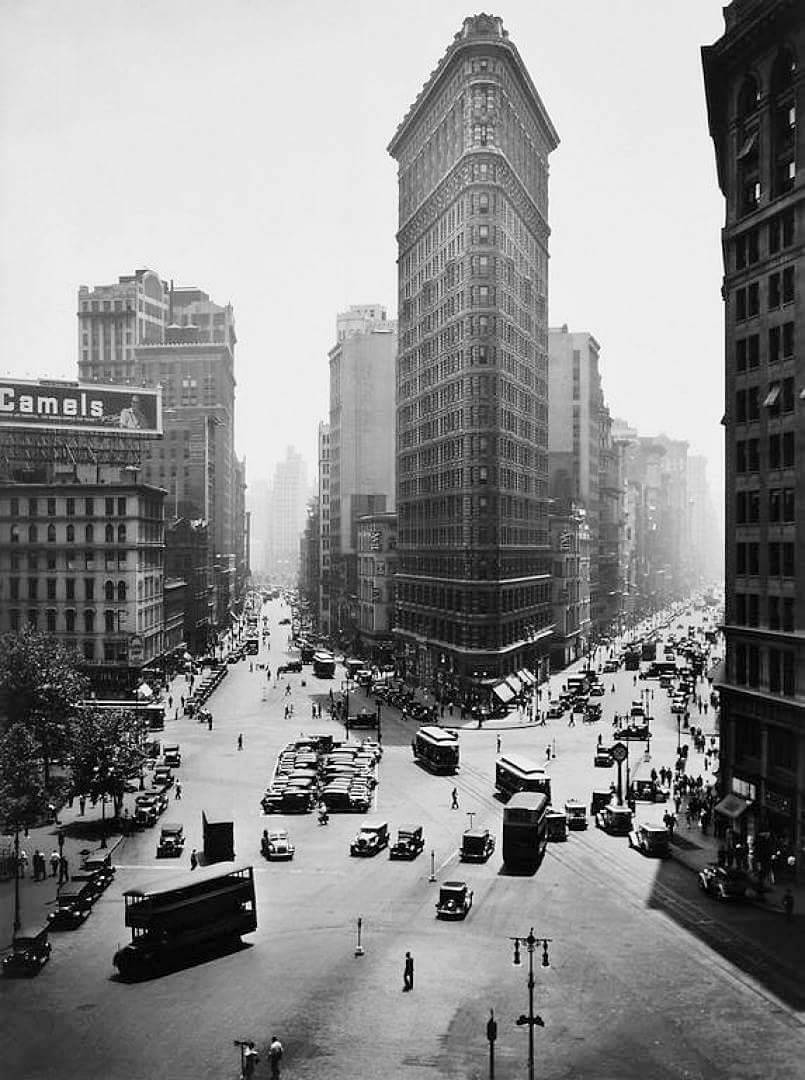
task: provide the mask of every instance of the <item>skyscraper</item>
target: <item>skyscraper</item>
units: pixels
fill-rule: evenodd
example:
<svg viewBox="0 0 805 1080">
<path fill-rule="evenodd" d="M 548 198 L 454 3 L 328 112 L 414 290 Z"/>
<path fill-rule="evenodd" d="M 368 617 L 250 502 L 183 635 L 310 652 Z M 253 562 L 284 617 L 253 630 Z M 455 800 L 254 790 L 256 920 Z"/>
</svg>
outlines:
<svg viewBox="0 0 805 1080">
<path fill-rule="evenodd" d="M 805 835 L 805 743 L 802 718 L 805 699 L 805 528 L 805 474 L 802 468 L 805 413 L 803 409 L 805 314 L 803 265 L 805 206 L 803 115 L 805 88 L 800 59 L 805 55 L 805 9 L 784 0 L 736 0 L 724 9 L 725 33 L 718 41 L 702 50 L 709 123 L 715 149 L 718 181 L 726 202 L 726 221 L 720 237 L 724 260 L 725 341 L 726 667 L 721 678 L 721 780 L 733 817 L 756 832 L 759 858 L 761 837 L 773 837 L 775 848 L 803 863 Z"/>
<path fill-rule="evenodd" d="M 307 516 L 306 504 L 310 493 L 306 465 L 300 453 L 292 447 L 287 447 L 285 460 L 277 463 L 269 495 L 267 521 L 268 528 L 267 537 L 268 573 L 275 584 L 290 587 L 296 586 L 299 564 L 300 538 L 305 527 Z"/>
<path fill-rule="evenodd" d="M 395 493 L 395 445 L 394 441 L 395 363 L 397 348 L 397 322 L 387 321 L 385 307 L 374 304 L 355 306 L 337 316 L 337 343 L 329 352 L 330 390 L 329 439 L 329 604 L 331 628 L 345 636 L 345 643 L 354 637 L 359 625 L 357 520 L 364 515 L 393 510 Z"/>
<path fill-rule="evenodd" d="M 524 667 L 545 667 L 552 622 L 547 500 L 547 398 L 548 157 L 559 138 L 520 56 L 498 17 L 480 15 L 467 18 L 398 128 L 388 148 L 399 165 L 399 346 L 397 364 L 397 509 L 399 521 L 396 631 L 407 669 L 424 684 L 481 699 L 496 679 Z"/>
</svg>

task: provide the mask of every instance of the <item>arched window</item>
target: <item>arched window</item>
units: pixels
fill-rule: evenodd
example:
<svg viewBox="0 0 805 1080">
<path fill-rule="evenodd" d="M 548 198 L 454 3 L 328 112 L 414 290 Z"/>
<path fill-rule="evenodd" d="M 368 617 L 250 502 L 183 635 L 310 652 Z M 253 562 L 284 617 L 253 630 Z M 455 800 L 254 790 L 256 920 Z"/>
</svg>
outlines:
<svg viewBox="0 0 805 1080">
<path fill-rule="evenodd" d="M 738 101 L 738 115 L 739 119 L 743 119 L 747 116 L 755 111 L 759 103 L 760 96 L 759 87 L 756 79 L 751 75 L 747 75 L 744 79 L 739 92 Z"/>
<path fill-rule="evenodd" d="M 105 631 L 108 635 L 115 632 L 115 612 L 112 610 L 107 610 L 104 613 Z"/>
<path fill-rule="evenodd" d="M 127 597 L 127 587 L 125 581 L 119 581 L 117 587 L 117 598 L 118 602 L 125 602 Z"/>
<path fill-rule="evenodd" d="M 86 633 L 93 633 L 95 626 L 95 614 L 94 610 L 88 609 L 84 613 L 84 629 Z"/>
<path fill-rule="evenodd" d="M 106 581 L 104 587 L 105 600 L 109 602 L 114 600 L 114 583 L 111 581 Z"/>
<path fill-rule="evenodd" d="M 66 631 L 71 633 L 75 631 L 76 617 L 76 612 L 72 609 L 67 609 L 65 612 L 65 627 Z"/>
<path fill-rule="evenodd" d="M 36 543 L 38 540 L 38 530 L 36 524 L 29 525 L 28 534 L 28 539 L 30 543 Z"/>
<path fill-rule="evenodd" d="M 114 526 L 108 523 L 105 527 L 105 543 L 114 543 Z"/>
<path fill-rule="evenodd" d="M 85 527 L 85 541 L 88 543 L 94 543 L 94 528 L 93 524 L 87 524 Z"/>
<path fill-rule="evenodd" d="M 117 534 L 118 543 L 126 543 L 126 526 L 127 525 L 123 524 L 118 525 Z"/>
<path fill-rule="evenodd" d="M 67 526 L 66 533 L 66 539 L 68 543 L 73 543 L 75 539 L 75 527 L 71 524 Z"/>
<path fill-rule="evenodd" d="M 54 524 L 49 524 L 47 528 L 47 541 L 50 543 L 56 543 L 56 528 Z"/>
</svg>

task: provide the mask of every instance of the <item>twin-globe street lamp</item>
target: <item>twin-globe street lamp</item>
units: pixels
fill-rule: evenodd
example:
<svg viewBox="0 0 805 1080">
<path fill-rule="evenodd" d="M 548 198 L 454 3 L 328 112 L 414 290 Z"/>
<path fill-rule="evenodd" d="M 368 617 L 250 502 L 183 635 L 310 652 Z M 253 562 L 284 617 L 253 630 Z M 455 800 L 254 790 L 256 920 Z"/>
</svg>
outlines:
<svg viewBox="0 0 805 1080">
<path fill-rule="evenodd" d="M 516 937 L 510 938 L 514 943 L 513 966 L 521 966 L 521 945 L 527 949 L 529 962 L 528 984 L 528 1015 L 522 1014 L 515 1020 L 518 1026 L 528 1025 L 528 1080 L 534 1080 L 534 1026 L 544 1027 L 544 1022 L 540 1016 L 534 1014 L 534 989 L 535 985 L 534 970 L 534 954 L 537 948 L 541 946 L 542 952 L 541 963 L 543 967 L 550 967 L 548 946 L 552 939 L 535 937 L 533 927 L 526 938 Z"/>
</svg>

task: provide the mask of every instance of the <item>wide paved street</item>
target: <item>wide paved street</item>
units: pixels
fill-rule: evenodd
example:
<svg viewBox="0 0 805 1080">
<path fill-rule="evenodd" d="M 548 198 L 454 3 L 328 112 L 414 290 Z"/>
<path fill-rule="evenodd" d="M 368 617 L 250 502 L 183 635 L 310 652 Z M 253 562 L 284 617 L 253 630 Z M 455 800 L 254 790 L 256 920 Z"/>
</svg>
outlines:
<svg viewBox="0 0 805 1080">
<path fill-rule="evenodd" d="M 551 764 L 555 804 L 609 783 L 610 773 L 591 766 L 598 731 L 610 742 L 608 722 L 461 732 L 462 767 L 458 778 L 431 776 L 412 763 L 409 742 L 415 726 L 384 709 L 382 765 L 373 815 L 395 826 L 412 820 L 425 826 L 426 852 L 413 863 L 349 859 L 348 844 L 364 817 L 334 814 L 325 828 L 313 816 L 264 818 L 258 805 L 280 746 L 303 731 L 336 729 L 328 719 L 310 721 L 311 699 L 323 699 L 332 684 L 293 674 L 291 698 L 245 662 L 235 666 L 208 704 L 215 716 L 213 731 L 187 717 L 168 723 L 165 736 L 181 743 L 183 798 L 164 816 L 184 821 L 189 849 L 202 846 L 201 809 L 234 817 L 237 860 L 256 867 L 259 927 L 240 951 L 138 985 L 117 982 L 110 958 L 125 939 L 121 891 L 177 869 L 155 859 L 156 829 L 142 831 L 117 847 L 117 879 L 80 930 L 53 935 L 53 958 L 37 979 L 0 982 L 0 1029 L 4 1050 L 3 1076 L 33 1078 L 234 1078 L 239 1074 L 235 1038 L 254 1038 L 263 1048 L 275 1031 L 286 1044 L 282 1075 L 303 1080 L 479 1078 L 488 1076 L 487 1018 L 492 1007 L 500 1025 L 495 1059 L 497 1080 L 526 1076 L 527 1033 L 513 1022 L 527 1007 L 527 966 L 513 968 L 510 936 L 534 933 L 551 938 L 550 968 L 536 967 L 536 1009 L 546 1024 L 535 1032 L 538 1077 L 719 1080 L 796 1077 L 805 1057 L 802 915 L 791 924 L 753 905 L 726 907 L 699 895 L 693 872 L 676 862 L 654 863 L 594 829 L 553 846 L 535 877 L 512 877 L 502 872 L 499 848 L 486 866 L 457 863 L 458 841 L 472 811 L 475 825 L 488 824 L 500 842 L 501 805 L 492 797 L 496 742 L 544 761 L 546 745 L 556 746 Z M 475 905 L 464 923 L 438 923 L 433 916 L 438 885 L 428 882 L 432 849 L 438 880 L 465 879 L 475 890 Z M 673 766 L 677 727 L 656 681 L 652 764 Z M 261 830 L 273 824 L 286 824 L 298 850 L 292 863 L 267 865 L 258 853 Z M 605 712 L 625 711 L 635 693 L 630 672 L 606 678 Z M 271 604 L 271 651 L 255 658 L 276 668 L 287 634 L 278 605 Z M 404 951 L 415 956 L 415 992 L 401 993 Z M 364 956 L 354 956 L 357 917 L 362 917 Z M 661 816 L 663 808 L 639 805 L 639 814 Z M 285 721 L 283 706 L 292 699 L 296 715 Z M 449 808 L 454 783 L 459 793 L 459 810 Z M 256 1076 L 269 1075 L 264 1059 Z"/>
</svg>

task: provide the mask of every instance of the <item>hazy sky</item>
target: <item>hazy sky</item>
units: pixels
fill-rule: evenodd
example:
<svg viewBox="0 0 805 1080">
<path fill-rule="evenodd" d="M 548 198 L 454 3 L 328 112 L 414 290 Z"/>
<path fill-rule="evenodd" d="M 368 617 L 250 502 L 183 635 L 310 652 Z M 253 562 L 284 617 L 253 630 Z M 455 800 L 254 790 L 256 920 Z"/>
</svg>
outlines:
<svg viewBox="0 0 805 1080">
<path fill-rule="evenodd" d="M 234 303 L 237 329 L 237 449 L 248 456 L 248 478 L 267 477 L 292 442 L 314 467 L 316 422 L 327 415 L 327 352 L 334 342 L 336 312 L 353 303 L 380 302 L 396 316 L 396 166 L 385 149 L 399 122 L 467 15 L 484 9 L 454 0 L 225 0 L 72 0 L 0 0 L 0 309 L 1 371 L 15 375 L 77 377 L 76 290 L 147 266 L 179 284 L 201 286 L 218 302 Z M 699 48 L 723 33 L 722 0 L 513 0 L 487 9 L 502 15 L 562 140 L 550 160 L 550 325 L 591 331 L 601 343 L 604 389 L 611 409 L 648 435 L 663 431 L 709 457 L 711 482 L 721 483 L 722 345 L 720 229 L 724 215 L 706 117 Z"/>
</svg>

